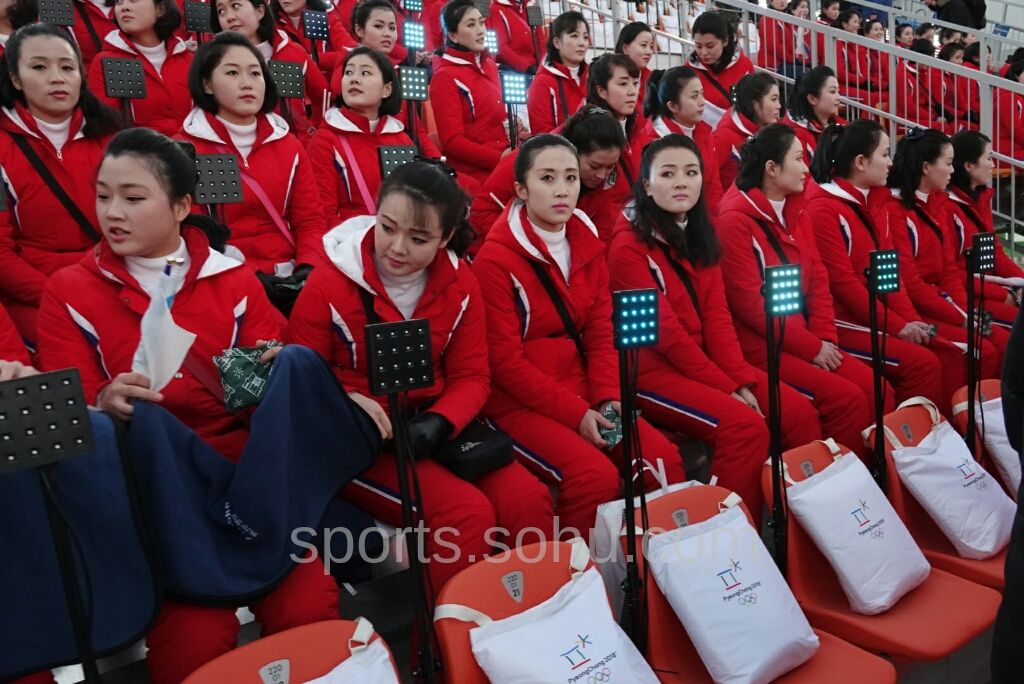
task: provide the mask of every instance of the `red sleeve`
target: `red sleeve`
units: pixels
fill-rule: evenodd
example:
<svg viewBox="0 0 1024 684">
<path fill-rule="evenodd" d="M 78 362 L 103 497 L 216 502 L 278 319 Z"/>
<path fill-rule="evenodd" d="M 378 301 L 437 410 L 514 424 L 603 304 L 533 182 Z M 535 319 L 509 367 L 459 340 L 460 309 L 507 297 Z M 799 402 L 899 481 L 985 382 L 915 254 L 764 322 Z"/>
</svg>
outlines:
<svg viewBox="0 0 1024 684">
<path fill-rule="evenodd" d="M 828 274 L 823 264 L 816 245 L 812 228 L 806 224 L 804 220 L 800 220 L 795 228 L 799 231 L 802 250 L 805 257 L 801 265 L 806 275 L 807 288 L 808 330 L 819 339 L 835 343 L 838 341 L 832 297 L 829 286 Z"/>
<path fill-rule="evenodd" d="M 528 68 L 537 64 L 534 57 L 522 55 L 515 50 L 511 42 L 511 37 L 508 32 L 501 10 L 494 7 L 488 21 L 488 27 L 495 31 L 498 44 L 498 61 L 507 65 L 517 72 L 525 73 Z"/>
<path fill-rule="evenodd" d="M 466 134 L 466 125 L 463 119 L 460 97 L 452 79 L 441 74 L 435 74 L 429 86 L 430 100 L 435 103 L 450 103 L 450 106 L 441 106 L 434 110 L 436 124 L 442 147 L 447 155 L 465 161 L 483 169 L 494 168 L 501 159 L 502 151 L 474 142 Z"/>
<path fill-rule="evenodd" d="M 531 133 L 536 134 L 551 132 L 556 126 L 552 107 L 553 103 L 550 88 L 552 79 L 545 74 L 539 73 L 532 82 L 528 90 L 527 111 L 530 123 Z"/>
<path fill-rule="evenodd" d="M 64 279 L 59 272 L 52 278 L 45 291 L 37 320 L 39 370 L 46 372 L 72 367 L 79 369 L 87 403 L 95 405 L 98 392 L 110 382 L 103 367 L 99 356 L 71 317 L 66 305 L 67 299 L 64 293 Z"/>
<path fill-rule="evenodd" d="M 311 140 L 306 151 L 319 188 L 321 203 L 325 213 L 326 224 L 328 228 L 335 226 L 348 215 L 343 209 L 343 205 L 348 206 L 347 198 L 343 194 L 340 187 L 340 180 L 334 165 L 333 129 L 325 127 L 318 130 Z"/>
<path fill-rule="evenodd" d="M 595 280 L 594 284 L 597 294 L 593 307 L 580 330 L 584 348 L 587 356 L 586 363 L 591 404 L 610 399 L 620 399 L 618 354 L 614 348 L 612 321 L 612 308 L 608 269 L 604 259 L 596 259 L 590 268 L 594 271 Z"/>
<path fill-rule="evenodd" d="M 18 361 L 28 366 L 31 362 L 28 351 L 14 324 L 4 308 L 0 305 L 0 360 L 7 361 Z"/>
<path fill-rule="evenodd" d="M 720 186 L 724 189 L 731 187 L 735 178 L 737 171 L 737 166 L 734 162 L 730 164 L 731 158 L 731 151 L 732 145 L 727 131 L 721 128 L 716 128 L 711 135 L 710 139 L 714 149 L 719 172 Z"/>
<path fill-rule="evenodd" d="M 246 268 L 240 268 L 235 271 L 244 279 L 247 301 L 245 314 L 241 327 L 238 332 L 238 347 L 255 347 L 258 341 L 280 340 L 284 332 L 279 321 L 280 314 L 270 302 L 263 286 L 252 271 Z"/>
<path fill-rule="evenodd" d="M 328 15 L 330 48 L 336 52 L 340 52 L 342 47 L 346 47 L 350 48 L 354 47 L 358 44 L 349 33 L 345 24 L 336 12 L 329 12 Z"/>
<path fill-rule="evenodd" d="M 502 159 L 475 196 L 470 211 L 469 220 L 478 237 L 476 244 L 481 245 L 487 234 L 504 211 L 505 205 L 514 198 L 514 176 L 513 169 L 515 155 L 511 154 Z"/>
<path fill-rule="evenodd" d="M 108 106 L 116 110 L 120 110 L 121 106 L 120 100 L 113 98 L 107 98 L 106 93 L 102 65 L 102 57 L 111 56 L 101 52 L 91 63 L 88 74 L 88 84 L 91 91 L 99 100 Z"/>
<path fill-rule="evenodd" d="M 296 237 L 296 265 L 305 264 L 315 266 L 323 261 L 323 237 L 328 229 L 317 178 L 306 152 L 297 144 L 298 161 L 288 205 L 287 219 Z"/>
<path fill-rule="evenodd" d="M 702 278 L 707 277 L 709 281 L 705 289 L 706 293 L 702 306 L 702 318 L 704 343 L 712 360 L 740 386 L 754 385 L 756 381 L 756 375 L 750 365 L 746 362 L 737 338 L 732 317 L 726 299 L 721 269 L 716 267 L 702 269 Z"/>
<path fill-rule="evenodd" d="M 704 162 L 704 178 L 703 191 L 707 208 L 712 217 L 718 217 L 721 202 L 724 196 L 724 192 L 718 158 L 713 144 L 708 145 L 709 150 L 702 150 L 702 155 Z"/>
<path fill-rule="evenodd" d="M 962 273 L 957 263 L 952 240 L 953 231 L 944 226 L 943 228 L 945 238 L 942 242 L 943 274 L 940 283 L 945 293 L 949 295 L 958 306 L 965 311 L 967 311 L 966 292 Z M 942 217 L 947 223 L 950 219 L 949 212 L 942 212 Z"/>
<path fill-rule="evenodd" d="M 332 329 L 332 316 L 329 301 L 329 287 L 332 274 L 326 269 L 314 269 L 300 293 L 293 307 L 284 336 L 285 344 L 299 344 L 312 349 L 330 362 L 332 358 L 332 347 L 337 341 Z M 340 381 L 343 375 L 337 365 L 329 363 Z M 353 391 L 354 387 L 344 387 L 346 392 Z"/>
<path fill-rule="evenodd" d="M 43 295 L 43 291 L 47 283 L 47 277 L 19 256 L 19 250 L 13 238 L 14 232 L 13 209 L 9 206 L 7 210 L 0 212 L 0 290 L 18 300 L 33 305 L 38 305 Z M 30 210 L 30 207 L 22 206 L 22 211 Z"/>
</svg>

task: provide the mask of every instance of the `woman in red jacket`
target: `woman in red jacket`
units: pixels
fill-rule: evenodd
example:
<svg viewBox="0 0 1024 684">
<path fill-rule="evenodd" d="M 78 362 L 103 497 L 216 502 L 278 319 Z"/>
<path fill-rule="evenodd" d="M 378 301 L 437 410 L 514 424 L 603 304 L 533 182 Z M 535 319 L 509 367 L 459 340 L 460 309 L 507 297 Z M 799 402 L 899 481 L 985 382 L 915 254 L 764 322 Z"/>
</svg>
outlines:
<svg viewBox="0 0 1024 684">
<path fill-rule="evenodd" d="M 822 64 L 805 72 L 795 84 L 792 97 L 789 103 L 789 115 L 781 121 L 793 129 L 802 146 L 805 164 L 809 167 L 813 159 L 818 140 L 825 127 L 832 123 L 845 124 L 845 120 L 838 117 L 840 103 L 839 84 L 832 69 Z"/>
<path fill-rule="evenodd" d="M 527 110 L 532 133 L 546 133 L 554 130 L 572 116 L 586 98 L 587 71 L 586 54 L 590 46 L 590 36 L 587 20 L 580 12 L 570 11 L 560 15 L 551 23 L 546 44 L 546 54 L 540 67 L 528 90 Z"/>
<path fill-rule="evenodd" d="M 869 91 L 871 87 L 868 69 L 867 49 L 857 44 L 837 38 L 836 45 L 836 75 L 843 95 L 853 100 L 870 104 L 871 98 Z M 831 27 L 853 34 L 859 34 L 862 16 L 855 10 L 849 9 L 841 12 Z"/>
<path fill-rule="evenodd" d="M 120 30 L 113 31 L 105 37 L 104 51 L 98 54 L 89 70 L 89 86 L 99 99 L 112 108 L 122 107 L 120 99 L 106 97 L 103 64 L 104 58 L 141 60 L 144 69 L 146 98 L 130 100 L 134 125 L 150 128 L 170 137 L 178 131 L 191 108 L 191 99 L 188 89 L 188 72 L 193 58 L 184 41 L 174 35 L 183 21 L 176 0 L 135 0 L 114 5 L 114 18 Z"/>
<path fill-rule="evenodd" d="M 778 81 L 767 73 L 760 72 L 743 77 L 735 87 L 733 95 L 733 107 L 711 135 L 711 140 L 716 152 L 722 189 L 727 191 L 736 177 L 740 158 L 739 147 L 760 128 L 777 122 L 783 113 Z"/>
<path fill-rule="evenodd" d="M 83 63 L 87 74 L 95 57 L 104 50 L 103 38 L 117 29 L 113 14 L 113 3 L 108 3 L 103 0 L 73 0 L 73 9 L 75 22 L 69 29 L 82 54 Z"/>
<path fill-rule="evenodd" d="M 764 69 L 783 73 L 790 71 L 789 75 L 793 77 L 792 72 L 795 68 L 796 57 L 795 52 L 795 34 L 790 23 L 765 14 L 761 19 L 759 34 L 758 65 Z M 767 8 L 792 15 L 788 10 L 789 4 L 788 0 L 770 0 Z"/>
<path fill-rule="evenodd" d="M 722 270 L 726 294 L 744 357 L 754 366 L 766 371 L 768 361 L 765 334 L 765 307 L 762 292 L 765 267 L 800 264 L 806 315 L 788 315 L 782 342 L 780 373 L 781 380 L 807 397 L 819 416 L 822 432 L 867 458 L 859 432 L 871 422 L 872 370 L 857 359 L 840 353 L 827 275 L 812 237 L 798 219 L 807 204 L 803 194 L 807 170 L 804 147 L 793 129 L 778 123 L 762 129 L 741 148 L 741 163 L 736 183 L 726 194 L 717 226 L 723 249 Z M 894 409 L 890 390 L 885 412 Z"/>
<path fill-rule="evenodd" d="M 657 423 L 711 444 L 715 452 L 712 470 L 722 485 L 738 493 L 752 512 L 763 508 L 758 474 L 763 465 L 768 432 L 760 406 L 768 407 L 767 377 L 744 361 L 725 296 L 720 265 L 721 250 L 701 193 L 701 157 L 694 141 L 674 133 L 651 143 L 643 155 L 640 181 L 636 184 L 632 200 L 619 220 L 607 260 L 613 290 L 656 288 L 659 292 L 659 345 L 641 351 L 637 398 L 645 416 Z M 783 386 L 784 443 L 795 445 L 822 438 L 815 409 L 795 390 Z"/>
<path fill-rule="evenodd" d="M 704 11 L 693 23 L 692 32 L 695 46 L 689 57 L 688 65 L 696 70 L 704 86 L 706 105 L 702 119 L 714 129 L 728 113 L 733 103 L 731 90 L 744 76 L 754 73 L 754 67 L 751 61 L 739 48 L 736 35 L 728 19 L 720 11 Z"/>
<path fill-rule="evenodd" d="M 646 123 L 638 108 L 640 95 L 639 86 L 640 70 L 629 56 L 618 54 L 604 54 L 590 65 L 587 86 L 587 103 L 605 110 L 614 116 L 622 125 L 626 138 L 626 144 L 619 159 L 617 187 L 617 198 L 624 201 L 637 177 L 642 149 L 641 135 Z"/>
<path fill-rule="evenodd" d="M 825 32 L 814 30 L 806 36 L 807 53 L 809 61 L 813 58 L 813 63 L 822 64 L 825 59 Z M 820 4 L 819 14 L 814 23 L 821 26 L 831 26 L 838 16 L 841 10 L 841 0 L 824 0 Z M 815 46 L 816 52 L 812 50 L 812 39 Z"/>
<path fill-rule="evenodd" d="M 879 209 L 891 194 L 885 186 L 891 164 L 888 137 L 878 122 L 861 119 L 842 126 L 830 125 L 821 136 L 812 169 L 817 186 L 808 193 L 808 206 L 801 216 L 805 233 L 813 233 L 818 251 L 828 274 L 840 349 L 843 353 L 867 361 L 871 360 L 871 337 L 869 329 L 869 300 L 865 270 L 870 264 L 870 251 L 894 249 L 892 231 Z M 904 291 L 887 294 L 887 303 L 879 308 L 879 326 L 885 337 L 884 377 L 893 385 L 897 404 L 915 396 L 924 396 L 936 403 L 948 417 L 952 392 L 963 384 L 963 357 L 961 349 L 942 337 L 930 338 L 925 324 Z"/>
<path fill-rule="evenodd" d="M 211 3 L 211 24 L 215 33 L 226 30 L 239 32 L 251 41 L 266 61 L 273 60 L 291 62 L 301 65 L 304 81 L 304 100 L 289 102 L 290 128 L 303 145 L 307 145 L 329 104 L 328 84 L 322 73 L 303 48 L 294 42 L 282 31 L 276 29 L 274 16 L 266 0 L 219 0 Z"/>
<path fill-rule="evenodd" d="M 702 118 L 706 105 L 704 88 L 696 70 L 688 66 L 678 66 L 665 71 L 655 71 L 650 76 L 643 102 L 643 115 L 649 120 L 641 133 L 641 148 L 654 140 L 675 133 L 682 134 L 694 140 L 700 150 L 703 164 L 702 191 L 709 213 L 716 217 L 723 194 L 717 156 L 711 139 L 712 129 Z"/>
<path fill-rule="evenodd" d="M 640 71 L 639 93 L 641 98 L 646 91 L 646 85 L 652 71 L 647 67 L 657 47 L 653 33 L 649 25 L 642 22 L 632 22 L 622 28 L 617 41 L 614 52 L 628 56 L 636 65 Z"/>
<path fill-rule="evenodd" d="M 888 100 L 889 74 L 889 54 L 874 48 L 866 48 L 866 72 L 869 82 L 873 84 L 874 90 L 878 91 L 877 99 Z M 862 24 L 861 33 L 864 37 L 883 43 L 885 39 L 885 25 L 877 19 L 868 19 Z"/>
<path fill-rule="evenodd" d="M 531 27 L 527 22 L 527 9 L 531 4 L 530 0 L 496 0 L 491 5 L 491 13 L 486 25 L 496 32 L 498 45 L 497 62 L 502 66 L 533 77 L 537 73 L 540 57 L 536 52 L 545 41 L 544 26 Z"/>
<path fill-rule="evenodd" d="M 545 482 L 559 487 L 555 511 L 562 529 L 573 528 L 584 536 L 592 527 L 597 506 L 618 497 L 622 446 L 610 451 L 599 429 L 613 427 L 602 415 L 609 406 L 619 413 L 618 357 L 612 343 L 611 302 L 604 246 L 586 215 L 575 209 L 579 188 L 579 163 L 574 147 L 560 135 L 544 134 L 529 139 L 518 151 L 516 169 L 517 194 L 488 235 L 473 264 L 486 305 L 489 355 L 493 388 L 483 413 L 514 438 L 520 461 Z M 638 429 L 645 459 L 655 465 L 660 458 L 670 484 L 685 479 L 678 450 L 641 418 Z M 568 331 L 558 308 L 571 323 Z"/>
<path fill-rule="evenodd" d="M 303 10 L 323 12 L 327 13 L 328 31 L 328 40 L 319 41 L 317 46 L 320 71 L 329 79 L 342 58 L 346 49 L 356 46 L 356 42 L 349 33 L 346 27 L 347 22 L 331 6 L 326 0 L 271 0 L 270 8 L 277 20 L 276 25 L 279 30 L 285 32 L 291 41 L 303 48 L 308 54 L 312 55 L 312 41 L 306 37 L 303 22 Z"/>
<path fill-rule="evenodd" d="M 993 124 L 996 152 L 1015 159 L 1024 159 L 1024 96 L 1002 88 L 994 88 L 995 120 Z M 1011 64 L 1003 77 L 1014 83 L 1024 83 L 1024 60 Z"/>
<path fill-rule="evenodd" d="M 56 271 L 77 262 L 99 237 L 92 174 L 101 160 L 104 147 L 120 124 L 116 113 L 98 101 L 88 88 L 79 52 L 67 33 L 50 24 L 32 23 L 14 32 L 7 44 L 5 67 L 0 75 L 0 171 L 7 203 L 0 215 L 0 304 L 7 308 L 23 338 L 34 347 L 36 336 L 36 315 L 47 279 Z M 29 149 L 53 179 L 52 184 L 40 176 L 22 149 Z M 59 187 L 67 198 L 66 206 L 51 187 Z"/>
<path fill-rule="evenodd" d="M 96 177 L 96 205 L 104 238 L 95 251 L 54 277 L 48 285 L 40 314 L 40 367 L 51 370 L 73 366 L 79 370 L 88 403 L 127 421 L 132 417 L 135 399 L 159 403 L 223 456 L 237 463 L 249 434 L 246 424 L 225 409 L 224 402 L 185 365 L 162 387 L 151 386 L 151 378 L 132 370 L 141 335 L 140 323 L 154 294 L 165 295 L 160 280 L 164 273 L 182 278 L 170 309 L 176 324 L 196 335 L 190 350 L 213 378 L 218 376 L 211 358 L 231 346 L 258 346 L 279 335 L 273 311 L 257 279 L 237 261 L 214 251 L 199 225 L 213 222 L 189 212 L 197 175 L 195 163 L 172 141 L 144 128 L 121 132 L 110 144 Z M 147 660 L 153 684 L 177 684 L 199 666 L 236 647 L 238 626 L 235 609 L 190 605 L 165 597 L 159 617 L 147 636 Z M 299 563 L 274 590 L 251 606 L 266 635 L 308 623 L 338 618 L 338 587 L 320 563 Z M 279 350 L 266 351 L 261 360 L 267 363 Z"/>
<path fill-rule="evenodd" d="M 227 225 L 231 230 L 231 244 L 244 254 L 246 265 L 257 274 L 274 303 L 287 315 L 295 296 L 294 286 L 304 280 L 313 266 L 322 262 L 322 239 L 327 227 L 315 174 L 301 143 L 289 133 L 285 120 L 273 113 L 278 95 L 261 52 L 237 32 L 225 32 L 200 46 L 190 72 L 191 95 L 197 106 L 185 121 L 179 137 L 193 143 L 200 154 L 236 154 L 243 181 L 243 202 L 221 206 Z"/>
<path fill-rule="evenodd" d="M 559 134 L 573 144 L 580 158 L 580 191 L 577 207 L 591 219 L 597 229 L 599 237 L 607 244 L 611 240 L 612 230 L 620 213 L 623 197 L 620 188 L 624 185 L 618 165 L 621 153 L 626 143 L 622 126 L 606 110 L 585 103 L 562 127 Z M 500 218 L 505 209 L 516 197 L 514 164 L 516 155 L 507 155 L 499 164 L 474 199 L 470 213 L 470 222 L 478 237 L 470 251 L 473 255 L 481 246 L 491 228 Z"/>
<path fill-rule="evenodd" d="M 993 312 L 993 323 L 1006 328 L 1012 327 L 1024 282 L 1024 270 L 1011 259 L 997 241 L 995 272 L 985 276 L 985 288 L 981 288 L 981 280 L 977 277 L 970 278 L 972 285 L 967 280 L 964 250 L 972 245 L 973 237 L 978 232 L 995 232 L 991 204 L 994 188 L 988 187 L 995 164 L 992 159 L 992 144 L 988 137 L 978 131 L 962 131 L 951 138 L 954 151 L 953 174 L 949 189 L 949 199 L 945 204 L 948 220 L 946 224 L 953 247 L 957 265 L 966 286 L 974 286 L 976 296 L 984 296 L 986 309 Z"/>
<path fill-rule="evenodd" d="M 436 547 L 438 535 L 427 542 L 427 551 L 436 562 L 428 563 L 435 593 L 460 570 L 490 554 L 495 541 L 487 536 L 499 525 L 510 540 L 522 539 L 521 531 L 534 526 L 546 537 L 552 529 L 552 500 L 547 488 L 516 462 L 470 483 L 460 479 L 428 456 L 444 441 L 457 435 L 477 416 L 489 395 L 489 384 L 484 306 L 477 281 L 465 262 L 458 258 L 473 237 L 466 220 L 466 196 L 438 165 L 416 162 L 399 167 L 381 186 L 377 216 L 355 217 L 333 230 L 324 238 L 330 264 L 317 269 L 302 292 L 291 318 L 286 340 L 308 346 L 329 360 L 347 393 L 374 418 L 385 437 L 391 437 L 391 425 L 384 397 L 370 397 L 363 326 L 369 322 L 368 306 L 382 323 L 421 318 L 430 321 L 435 385 L 410 393 L 409 405 L 422 411 L 408 426 L 423 498 L 420 512 L 430 530 L 455 529 L 454 538 L 442 546 L 457 547 L 456 553 Z M 398 489 L 394 454 L 385 452 L 369 470 L 343 489 L 344 497 L 391 525 L 401 526 L 401 509 L 393 493 Z"/>
</svg>

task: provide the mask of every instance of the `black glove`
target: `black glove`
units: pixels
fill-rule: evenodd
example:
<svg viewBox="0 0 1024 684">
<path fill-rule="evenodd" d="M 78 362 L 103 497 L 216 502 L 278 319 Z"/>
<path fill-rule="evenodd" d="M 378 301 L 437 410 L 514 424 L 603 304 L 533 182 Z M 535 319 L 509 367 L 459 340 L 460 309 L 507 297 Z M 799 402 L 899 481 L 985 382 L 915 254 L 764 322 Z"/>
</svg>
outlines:
<svg viewBox="0 0 1024 684">
<path fill-rule="evenodd" d="M 527 68 L 525 72 L 527 76 L 535 76 L 538 70 L 537 66 L 532 65 Z"/>
<path fill-rule="evenodd" d="M 453 426 L 446 418 L 437 413 L 427 411 L 410 421 L 407 426 L 410 449 L 414 458 L 419 460 L 432 454 L 443 440 L 451 434 Z"/>
<path fill-rule="evenodd" d="M 980 114 L 976 111 L 970 110 L 965 113 L 962 118 L 963 119 L 973 124 L 980 125 Z"/>
<path fill-rule="evenodd" d="M 313 267 L 306 264 L 296 266 L 291 276 L 281 277 L 259 271 L 255 274 L 263 285 L 270 302 L 287 317 L 290 313 L 293 306 Z"/>
</svg>

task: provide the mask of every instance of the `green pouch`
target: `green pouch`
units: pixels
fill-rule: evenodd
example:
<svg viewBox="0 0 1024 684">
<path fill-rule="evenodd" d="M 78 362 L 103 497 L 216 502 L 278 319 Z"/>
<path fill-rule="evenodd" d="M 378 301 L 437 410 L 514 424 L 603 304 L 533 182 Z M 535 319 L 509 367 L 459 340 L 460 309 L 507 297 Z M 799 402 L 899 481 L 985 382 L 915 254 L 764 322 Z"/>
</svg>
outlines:
<svg viewBox="0 0 1024 684">
<path fill-rule="evenodd" d="M 227 410 L 232 413 L 259 404 L 262 398 L 274 366 L 273 362 L 265 364 L 260 363 L 259 358 L 267 349 L 283 346 L 274 339 L 267 344 L 258 348 L 253 347 L 233 348 L 224 350 L 222 356 L 213 357 L 213 360 L 219 371 Z"/>
<path fill-rule="evenodd" d="M 602 414 L 605 419 L 614 424 L 615 427 L 611 429 L 599 428 L 599 432 L 602 438 L 607 442 L 609 450 L 614 448 L 623 440 L 622 429 L 622 422 L 621 418 L 612 406 L 608 404 Z M 635 410 L 635 416 L 639 418 L 641 411 L 639 410 Z"/>
</svg>

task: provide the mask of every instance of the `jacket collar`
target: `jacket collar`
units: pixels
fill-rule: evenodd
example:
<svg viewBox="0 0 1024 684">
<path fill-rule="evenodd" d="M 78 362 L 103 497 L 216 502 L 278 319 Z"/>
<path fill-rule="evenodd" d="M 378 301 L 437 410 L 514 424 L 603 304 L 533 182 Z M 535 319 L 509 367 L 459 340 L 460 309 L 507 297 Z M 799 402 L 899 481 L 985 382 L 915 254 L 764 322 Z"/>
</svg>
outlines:
<svg viewBox="0 0 1024 684">
<path fill-rule="evenodd" d="M 483 73 L 484 69 L 483 65 L 486 58 L 482 52 L 475 56 L 475 60 L 466 59 L 460 56 L 454 55 L 451 51 L 447 50 L 441 56 L 441 60 L 460 66 L 467 66 L 475 69 Z M 472 55 L 472 53 L 465 53 L 468 55 Z M 459 55 L 463 54 L 460 50 Z"/>
<path fill-rule="evenodd" d="M 276 29 L 271 38 L 271 44 L 275 54 L 289 44 L 290 39 L 287 33 L 280 29 Z"/>
<path fill-rule="evenodd" d="M 14 108 L 1 108 L 10 123 L 5 127 L 17 133 L 21 133 L 41 140 L 46 146 L 53 148 L 48 138 L 40 131 L 33 116 L 22 104 L 16 102 Z M 83 130 L 85 122 L 81 107 L 76 107 L 72 115 L 70 128 L 69 141 L 81 139 L 85 137 Z"/>
<path fill-rule="evenodd" d="M 724 120 L 723 124 L 747 136 L 753 136 L 758 130 L 756 125 L 734 109 L 730 109 L 728 118 Z"/>
<path fill-rule="evenodd" d="M 688 64 L 695 69 L 700 69 L 717 76 L 717 74 L 722 72 L 714 72 L 706 65 L 700 61 L 696 53 L 691 51 Z M 723 72 L 734 65 L 739 61 L 742 52 L 737 44 L 735 48 L 729 64 L 722 70 Z"/>
<path fill-rule="evenodd" d="M 193 137 L 209 142 L 225 146 L 237 152 L 226 129 L 220 121 L 214 116 L 197 107 L 190 112 L 183 125 L 183 131 Z M 260 145 L 278 140 L 289 134 L 288 125 L 281 117 L 273 113 L 257 115 L 257 139 L 253 149 L 257 149 Z"/>
<path fill-rule="evenodd" d="M 141 56 L 134 44 L 128 36 L 119 30 L 114 30 L 107 34 L 104 39 L 105 43 L 121 51 Z M 187 46 L 181 38 L 177 37 L 172 37 L 164 42 L 167 45 L 168 57 L 179 54 L 187 50 Z"/>
<path fill-rule="evenodd" d="M 965 205 L 973 209 L 977 206 L 987 204 L 994 193 L 994 188 L 986 187 L 979 193 L 979 197 L 977 201 L 974 200 L 959 188 L 951 185 L 949 192 L 949 199 L 960 204 Z"/>
<path fill-rule="evenodd" d="M 507 205 L 503 219 L 496 224 L 488 234 L 487 240 L 493 239 L 526 258 L 549 264 L 554 263 L 545 245 L 529 224 L 524 201 L 517 198 Z M 585 263 L 604 254 L 606 245 L 599 238 L 597 229 L 588 216 L 577 208 L 566 224 L 566 235 L 572 250 L 573 262 Z"/>
<path fill-rule="evenodd" d="M 652 129 L 661 137 L 671 134 L 681 134 L 692 138 L 696 130 L 696 126 L 689 135 L 680 124 L 669 118 L 658 115 L 652 121 Z"/>
<path fill-rule="evenodd" d="M 865 210 L 869 209 L 868 202 L 866 201 L 862 192 L 846 180 L 841 178 L 835 178 L 830 182 L 817 186 L 825 192 L 835 197 L 858 205 Z M 868 195 L 869 199 L 874 193 L 882 202 L 890 192 L 885 188 L 870 188 Z"/>
<path fill-rule="evenodd" d="M 398 133 L 404 131 L 404 125 L 396 118 L 386 115 L 379 120 L 376 131 L 371 132 L 369 126 L 369 119 L 354 112 L 346 107 L 330 109 L 325 115 L 324 120 L 329 126 L 341 132 L 362 133 L 368 135 L 377 135 Z"/>
<path fill-rule="evenodd" d="M 568 80 L 573 81 L 570 73 L 568 67 L 560 63 L 552 63 L 546 55 L 543 60 L 541 68 L 554 75 Z M 580 63 L 579 72 L 580 83 L 585 84 L 587 79 L 587 70 L 588 66 L 585 61 Z"/>
</svg>

